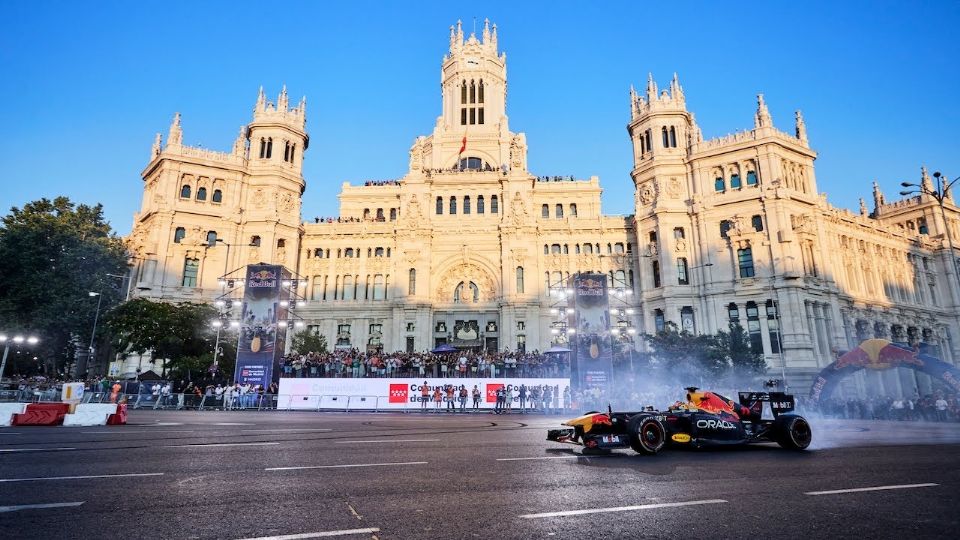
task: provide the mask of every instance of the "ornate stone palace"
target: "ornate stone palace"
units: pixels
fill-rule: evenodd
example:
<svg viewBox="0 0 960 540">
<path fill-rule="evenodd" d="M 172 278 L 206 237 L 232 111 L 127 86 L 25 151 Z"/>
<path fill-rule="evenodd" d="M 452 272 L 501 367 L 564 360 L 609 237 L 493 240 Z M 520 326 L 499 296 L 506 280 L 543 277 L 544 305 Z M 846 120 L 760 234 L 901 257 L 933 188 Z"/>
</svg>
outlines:
<svg viewBox="0 0 960 540">
<path fill-rule="evenodd" d="M 545 350 L 562 333 L 562 322 L 551 311 L 561 306 L 565 280 L 576 272 L 605 272 L 622 300 L 615 301 L 620 329 L 653 332 L 671 322 L 689 331 L 712 333 L 738 321 L 766 354 L 772 373 L 779 373 L 783 361 L 794 386 L 864 338 L 881 337 L 933 345 L 948 362 L 960 356 L 960 292 L 947 246 L 947 225 L 959 240 L 958 209 L 949 198 L 945 225 L 936 200 L 926 194 L 888 203 L 875 185 L 872 212 L 862 202 L 858 214 L 831 206 L 818 190 L 812 151 L 799 110 L 792 135 L 777 129 L 760 94 L 753 129 L 705 141 L 676 76 L 662 92 L 651 77 L 642 93 L 631 90 L 628 131 L 634 148 L 635 215 L 603 215 L 598 178 L 541 177 L 528 170 L 526 135 L 510 131 L 506 110 L 506 55 L 498 51 L 496 25 L 465 38 L 459 23 L 450 30 L 449 51 L 442 61 L 442 111 L 431 134 L 417 137 L 409 151 L 409 170 L 398 180 L 341 186 L 339 218 L 301 221 L 300 206 L 306 184 L 301 167 L 308 144 L 305 100 L 291 108 L 285 88 L 273 104 L 260 92 L 250 125 L 242 127 L 229 153 L 184 146 L 179 114 L 171 126 L 165 145 L 158 134 L 145 170 L 143 203 L 128 241 L 136 260 L 135 295 L 171 301 L 209 301 L 222 293 L 217 277 L 244 265 L 261 261 L 285 265 L 308 280 L 302 317 L 333 346 L 421 351 L 443 342 L 467 348 Z M 887 389 L 918 387 L 893 371 L 882 378 Z M 923 169 L 919 182 L 932 191 L 934 182 Z"/>
</svg>

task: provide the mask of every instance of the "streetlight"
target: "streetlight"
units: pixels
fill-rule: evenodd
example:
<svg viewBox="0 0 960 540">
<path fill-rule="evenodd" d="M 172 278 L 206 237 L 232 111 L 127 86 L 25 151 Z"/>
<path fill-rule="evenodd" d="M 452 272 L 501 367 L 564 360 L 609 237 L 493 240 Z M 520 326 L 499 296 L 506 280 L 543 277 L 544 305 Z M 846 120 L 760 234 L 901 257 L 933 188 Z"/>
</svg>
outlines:
<svg viewBox="0 0 960 540">
<path fill-rule="evenodd" d="M 0 361 L 0 382 L 2 380 L 5 369 L 11 341 L 18 345 L 19 345 L 25 342 L 30 345 L 34 345 L 39 342 L 38 338 L 34 336 L 25 337 L 21 335 L 17 335 L 9 339 L 7 335 L 0 333 L 0 343 L 4 343 L 4 352 L 2 357 L 2 361 Z"/>
<path fill-rule="evenodd" d="M 960 285 L 960 273 L 958 270 L 950 226 L 945 213 L 945 200 L 950 198 L 950 189 L 960 180 L 960 176 L 948 182 L 947 177 L 942 177 L 941 173 L 938 171 L 932 175 L 938 180 L 936 186 L 932 189 L 926 186 L 902 181 L 901 186 L 907 188 L 916 188 L 916 189 L 901 191 L 900 195 L 904 196 L 918 193 L 930 195 L 937 201 L 941 211 L 941 215 L 946 233 L 950 254 L 950 258 L 955 277 Z"/>
<path fill-rule="evenodd" d="M 95 334 L 98 322 L 99 313 L 101 306 L 103 296 L 101 292 L 88 292 L 88 297 L 98 297 L 97 308 L 96 306 L 95 317 L 88 349 L 88 358 L 92 358 L 94 353 L 94 344 Z M 79 369 L 77 375 L 79 378 L 85 374 L 79 373 Z M 86 372 L 86 363 L 84 366 Z"/>
</svg>

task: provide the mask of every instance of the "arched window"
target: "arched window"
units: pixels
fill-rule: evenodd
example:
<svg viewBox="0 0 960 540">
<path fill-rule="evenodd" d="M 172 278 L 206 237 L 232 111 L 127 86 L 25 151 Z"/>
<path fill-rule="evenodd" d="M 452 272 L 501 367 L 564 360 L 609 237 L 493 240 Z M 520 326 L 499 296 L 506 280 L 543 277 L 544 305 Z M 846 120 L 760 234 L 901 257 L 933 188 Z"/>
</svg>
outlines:
<svg viewBox="0 0 960 540">
<path fill-rule="evenodd" d="M 670 147 L 674 147 L 673 148 L 677 147 L 676 131 L 674 126 L 669 127 L 669 135 Z"/>
<path fill-rule="evenodd" d="M 272 157 L 272 138 L 268 138 L 267 140 L 266 151 L 266 158 L 269 159 Z"/>
<path fill-rule="evenodd" d="M 484 197 L 483 195 L 479 195 L 477 198 L 477 213 L 480 214 L 484 214 L 485 210 L 485 206 Z"/>
<path fill-rule="evenodd" d="M 494 194 L 491 198 L 491 213 L 496 214 L 498 213 L 498 196 Z"/>
<path fill-rule="evenodd" d="M 186 184 L 184 184 L 181 189 L 180 193 L 180 197 L 183 198 L 190 198 L 191 194 L 191 189 L 190 185 Z"/>
<path fill-rule="evenodd" d="M 354 256 L 354 249 L 352 248 L 346 248 L 344 255 L 345 258 L 353 258 Z"/>
<path fill-rule="evenodd" d="M 751 224 L 755 231 L 760 232 L 764 230 L 763 224 L 763 220 L 761 215 L 754 215 L 751 219 Z"/>
<path fill-rule="evenodd" d="M 571 217 L 577 217 L 577 206 L 575 203 L 571 203 L 573 204 L 570 204 L 570 213 Z"/>
<path fill-rule="evenodd" d="M 524 293 L 524 270 L 522 266 L 518 266 L 516 269 L 516 287 L 517 293 Z"/>
<path fill-rule="evenodd" d="M 583 245 L 584 253 L 589 254 L 593 254 L 594 250 L 593 245 L 588 243 Z"/>
<path fill-rule="evenodd" d="M 285 248 L 285 239 L 278 239 L 276 244 L 277 248 Z"/>
<path fill-rule="evenodd" d="M 207 245 L 209 246 L 213 246 L 216 244 L 217 238 L 217 232 L 215 231 L 208 231 L 206 239 L 207 241 Z"/>
<path fill-rule="evenodd" d="M 674 230 L 674 235 L 675 239 L 684 239 L 685 237 L 685 232 L 683 227 L 675 227 Z"/>
<path fill-rule="evenodd" d="M 197 191 L 196 199 L 200 201 L 205 201 L 207 197 L 207 189 L 204 187 L 200 187 Z"/>
<path fill-rule="evenodd" d="M 377 208 L 376 211 L 376 221 L 381 222 L 385 221 L 384 220 L 384 212 L 383 208 Z"/>
<path fill-rule="evenodd" d="M 470 214 L 471 212 L 471 201 L 469 196 L 464 196 L 463 201 L 463 214 Z"/>
<path fill-rule="evenodd" d="M 645 139 L 646 143 L 646 148 L 648 151 L 652 151 L 652 131 L 651 129 L 647 129 L 644 134 Z"/>
<path fill-rule="evenodd" d="M 552 244 L 551 247 L 551 253 L 554 254 L 561 254 L 561 248 L 560 244 Z"/>
<path fill-rule="evenodd" d="M 548 255 L 549 253 L 549 248 L 547 244 L 544 244 L 543 249 L 543 253 L 544 255 Z"/>
<path fill-rule="evenodd" d="M 664 313 L 662 309 L 656 309 L 654 312 L 654 316 L 655 326 L 656 332 L 664 332 L 666 328 L 665 327 L 665 318 Z"/>
<path fill-rule="evenodd" d="M 408 274 L 408 295 L 413 296 L 416 292 L 416 271 L 414 268 L 410 268 Z"/>
<path fill-rule="evenodd" d="M 612 254 L 613 252 L 611 243 L 608 243 L 607 246 L 607 254 Z"/>
<path fill-rule="evenodd" d="M 565 255 L 569 254 L 568 244 L 563 244 L 563 248 L 562 253 Z"/>
<path fill-rule="evenodd" d="M 730 185 L 731 189 L 739 189 L 742 187 L 739 173 L 732 173 L 730 177 Z"/>
<path fill-rule="evenodd" d="M 176 227 L 173 242 L 176 243 L 180 243 L 185 237 L 185 227 Z"/>
<path fill-rule="evenodd" d="M 564 217 L 563 206 L 562 204 L 556 204 L 555 207 L 555 217 L 559 219 Z"/>
<path fill-rule="evenodd" d="M 397 217 L 397 209 L 395 208 L 391 208 L 390 211 L 389 215 L 390 217 L 390 221 L 396 221 Z"/>
<path fill-rule="evenodd" d="M 614 272 L 613 287 L 624 287 L 627 285 L 626 280 L 626 273 L 622 270 L 618 270 Z"/>
<path fill-rule="evenodd" d="M 663 146 L 664 148 L 668 148 L 670 146 L 668 132 L 666 127 L 662 127 L 662 138 Z"/>
<path fill-rule="evenodd" d="M 355 299 L 356 289 L 354 282 L 354 276 L 350 275 L 344 276 L 343 285 L 343 291 L 342 300 L 350 300 Z"/>
<path fill-rule="evenodd" d="M 215 189 L 212 196 L 211 201 L 214 203 L 221 203 L 222 201 L 222 191 L 219 189 Z"/>
<path fill-rule="evenodd" d="M 436 207 L 435 211 L 436 215 L 442 215 L 443 213 L 443 198 L 439 196 L 436 199 Z"/>
<path fill-rule="evenodd" d="M 677 259 L 678 285 L 689 285 L 688 266 L 687 259 L 683 257 Z"/>
<path fill-rule="evenodd" d="M 369 220 L 371 212 L 372 211 L 368 208 L 365 208 L 363 212 L 363 220 L 365 221 Z"/>
<path fill-rule="evenodd" d="M 623 254 L 624 252 L 624 244 L 619 242 L 614 244 L 614 253 L 619 254 Z"/>
<path fill-rule="evenodd" d="M 731 229 L 733 225 L 731 221 L 727 220 L 720 221 L 720 234 L 721 238 L 728 238 L 728 233 L 730 229 Z"/>
<path fill-rule="evenodd" d="M 755 186 L 758 182 L 756 172 L 751 170 L 747 172 L 746 181 L 747 186 Z"/>
<path fill-rule="evenodd" d="M 260 144 L 259 158 L 262 159 L 266 157 L 266 139 L 261 137 Z"/>
<path fill-rule="evenodd" d="M 654 286 L 656 288 L 660 288 L 661 284 L 660 268 L 659 261 L 654 260 L 652 263 L 652 270 Z"/>
<path fill-rule="evenodd" d="M 382 247 L 377 247 L 374 251 L 374 256 L 377 257 L 383 257 L 385 252 L 384 248 Z"/>
<path fill-rule="evenodd" d="M 449 214 L 453 215 L 458 213 L 457 212 L 457 204 L 456 197 L 451 196 L 449 199 Z"/>
<path fill-rule="evenodd" d="M 717 192 L 721 192 L 725 191 L 725 183 L 723 178 L 719 176 L 715 178 L 715 191 Z"/>
<path fill-rule="evenodd" d="M 479 301 L 479 290 L 476 284 L 472 281 L 468 283 L 462 282 L 458 284 L 454 292 L 454 303 L 467 303 L 471 302 L 476 303 Z"/>
<path fill-rule="evenodd" d="M 314 257 L 319 258 L 323 258 L 324 254 L 324 250 L 321 248 L 315 248 L 313 252 Z"/>
<path fill-rule="evenodd" d="M 490 167 L 484 163 L 482 159 L 477 157 L 467 157 L 460 159 L 458 166 L 459 170 L 473 170 L 477 171 L 484 170 L 490 170 Z"/>
<path fill-rule="evenodd" d="M 580 244 L 575 244 L 575 254 L 581 254 L 581 248 Z"/>
<path fill-rule="evenodd" d="M 728 317 L 730 323 L 739 324 L 739 312 L 737 304 L 731 302 L 728 306 Z"/>
<path fill-rule="evenodd" d="M 544 218 L 549 218 L 549 205 L 547 204 L 542 204 L 541 213 L 541 217 Z"/>
<path fill-rule="evenodd" d="M 290 155 L 290 145 L 289 141 L 284 141 L 285 144 L 284 149 L 284 153 L 283 160 L 284 162 L 288 162 Z"/>
<path fill-rule="evenodd" d="M 290 163 L 294 163 L 294 158 L 296 146 L 295 144 L 291 144 L 290 147 L 289 157 L 289 161 Z"/>
<path fill-rule="evenodd" d="M 259 247 L 261 244 L 261 240 L 260 236 L 254 235 L 253 237 L 252 235 L 250 242 L 250 246 L 255 247 Z"/>
<path fill-rule="evenodd" d="M 739 270 L 739 274 L 741 278 L 745 278 L 754 277 L 754 265 L 752 255 L 752 249 L 748 247 L 737 251 Z"/>
</svg>

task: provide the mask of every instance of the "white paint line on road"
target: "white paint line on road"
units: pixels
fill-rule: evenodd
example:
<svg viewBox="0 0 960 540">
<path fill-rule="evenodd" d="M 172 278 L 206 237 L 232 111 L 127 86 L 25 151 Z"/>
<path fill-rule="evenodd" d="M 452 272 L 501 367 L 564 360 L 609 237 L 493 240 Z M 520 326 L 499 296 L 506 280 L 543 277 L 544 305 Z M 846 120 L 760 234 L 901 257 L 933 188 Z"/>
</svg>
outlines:
<svg viewBox="0 0 960 540">
<path fill-rule="evenodd" d="M 0 483 L 20 482 L 39 481 L 75 480 L 80 479 L 94 479 L 107 478 L 130 477 L 137 477 L 160 476 L 165 473 L 130 473 L 128 474 L 89 475 L 77 476 L 43 477 L 27 478 L 0 479 Z"/>
<path fill-rule="evenodd" d="M 192 448 L 215 447 L 246 446 L 257 446 L 276 445 L 281 444 L 278 442 L 244 442 L 240 443 L 212 443 L 206 444 L 202 443 L 178 445 L 165 445 L 166 448 Z"/>
<path fill-rule="evenodd" d="M 280 471 L 297 470 L 320 469 L 347 468 L 375 467 L 394 466 L 419 465 L 424 465 L 428 463 L 424 461 L 418 461 L 416 462 L 377 463 L 363 464 L 324 465 L 314 466 L 305 466 L 283 467 L 266 468 L 265 471 Z"/>
<path fill-rule="evenodd" d="M 183 423 L 173 422 L 159 422 L 152 425 L 155 426 L 179 426 L 184 425 Z"/>
<path fill-rule="evenodd" d="M 217 422 L 219 423 L 214 423 L 211 425 L 222 426 L 250 426 L 255 425 L 257 424 L 251 423 L 246 423 L 226 422 Z"/>
<path fill-rule="evenodd" d="M 112 430 L 108 431 L 81 431 L 82 434 L 155 434 L 178 433 L 193 433 L 195 430 L 135 430 L 131 431 L 123 430 Z"/>
<path fill-rule="evenodd" d="M 547 456 L 527 457 L 505 458 L 497 458 L 496 461 L 515 461 L 538 460 L 547 460 L 570 459 L 575 459 L 583 457 L 597 457 L 594 456 L 566 455 L 562 456 Z"/>
<path fill-rule="evenodd" d="M 241 540 L 296 540 L 326 537 L 345 536 L 349 535 L 368 534 L 379 532 L 380 528 L 365 528 L 361 529 L 353 529 L 329 531 L 309 533 L 263 537 L 247 538 Z"/>
<path fill-rule="evenodd" d="M 902 489 L 906 489 L 937 486 L 940 484 L 932 483 L 922 483 L 918 484 L 894 485 L 858 488 L 821 491 L 805 492 L 805 495 L 815 496 L 824 495 L 864 492 Z"/>
<path fill-rule="evenodd" d="M 439 442 L 439 439 L 386 439 L 384 440 L 360 440 L 340 441 L 336 441 L 335 444 L 355 444 L 374 443 L 378 444 L 387 443 L 402 443 L 425 442 Z"/>
<path fill-rule="evenodd" d="M 69 507 L 76 507 L 85 503 L 85 501 L 81 501 L 79 502 L 53 503 L 11 506 L 0 506 L 0 513 L 11 512 L 23 510 L 38 509 L 60 508 Z"/>
<path fill-rule="evenodd" d="M 660 503 L 620 507 L 603 508 L 578 510 L 519 515 L 520 518 L 528 519 L 571 516 L 601 513 L 620 512 L 663 508 L 726 503 L 729 501 L 718 499 L 704 500 L 669 503 Z"/>
<path fill-rule="evenodd" d="M 241 430 L 242 432 L 247 433 L 258 433 L 291 432 L 327 432 L 332 431 L 332 428 L 288 428 L 284 429 L 277 429 Z"/>
<path fill-rule="evenodd" d="M 8 453 L 15 452 L 21 452 L 44 451 L 56 451 L 77 450 L 73 447 L 57 447 L 55 448 L 29 448 L 7 449 L 0 449 L 0 452 Z"/>
</svg>

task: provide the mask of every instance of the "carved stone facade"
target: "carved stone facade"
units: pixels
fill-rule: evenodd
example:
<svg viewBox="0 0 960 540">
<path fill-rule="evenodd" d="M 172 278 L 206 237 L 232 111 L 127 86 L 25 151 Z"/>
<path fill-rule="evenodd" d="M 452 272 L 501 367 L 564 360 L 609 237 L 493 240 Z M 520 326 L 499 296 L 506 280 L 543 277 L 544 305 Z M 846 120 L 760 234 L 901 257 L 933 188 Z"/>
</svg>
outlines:
<svg viewBox="0 0 960 540">
<path fill-rule="evenodd" d="M 651 77 L 643 96 L 631 90 L 630 135 L 634 150 L 635 217 L 602 215 L 598 178 L 538 177 L 527 170 L 528 145 L 525 134 L 510 132 L 506 110 L 506 57 L 497 50 L 497 27 L 484 24 L 481 36 L 465 36 L 459 23 L 450 30 L 450 47 L 442 62 L 441 111 L 430 134 L 414 138 L 407 171 L 400 179 L 341 185 L 339 218 L 300 221 L 301 161 L 307 145 L 304 103 L 289 109 L 284 91 L 274 106 L 259 95 L 252 123 L 242 129 L 231 154 L 183 146 L 179 115 L 164 146 L 157 140 L 144 175 L 144 202 L 128 241 L 137 259 L 136 294 L 171 300 L 214 298 L 220 291 L 215 278 L 228 270 L 256 261 L 283 263 L 307 279 L 308 306 L 300 312 L 312 329 L 325 335 L 330 345 L 426 350 L 442 342 L 458 343 L 454 328 L 478 328 L 481 335 L 458 344 L 501 349 L 545 349 L 551 345 L 549 289 L 578 272 L 596 271 L 608 274 L 617 288 L 633 289 L 634 326 L 651 333 L 670 320 L 694 332 L 714 333 L 735 320 L 745 327 L 764 350 L 773 375 L 780 373 L 782 363 L 793 388 L 800 388 L 820 368 L 865 337 L 896 336 L 937 347 L 948 362 L 958 357 L 960 293 L 946 248 L 944 224 L 935 201 L 925 196 L 887 204 L 876 188 L 875 211 L 854 213 L 831 206 L 817 190 L 814 162 L 802 116 L 798 112 L 793 136 L 777 129 L 760 95 L 753 129 L 705 141 L 676 76 L 662 93 Z M 192 258 L 198 266 L 195 283 L 186 286 L 185 265 Z M 947 205 L 949 224 L 960 241 L 952 198 Z M 207 247 L 209 230 L 231 246 L 228 259 L 223 242 Z M 272 140 L 272 157 L 262 157 L 261 145 Z M 205 188 L 206 200 L 197 200 L 198 189 Z M 887 388 L 910 386 L 905 379 Z M 220 203 L 210 201 L 218 189 Z"/>
</svg>

